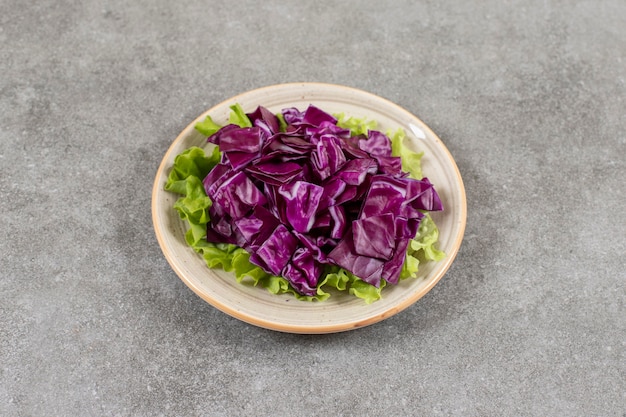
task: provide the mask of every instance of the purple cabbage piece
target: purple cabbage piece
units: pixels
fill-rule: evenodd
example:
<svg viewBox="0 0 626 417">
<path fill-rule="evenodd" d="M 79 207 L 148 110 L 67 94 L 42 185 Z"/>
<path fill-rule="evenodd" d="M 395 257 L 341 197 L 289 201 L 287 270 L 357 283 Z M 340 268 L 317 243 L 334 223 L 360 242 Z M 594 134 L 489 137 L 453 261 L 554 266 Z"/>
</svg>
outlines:
<svg viewBox="0 0 626 417">
<path fill-rule="evenodd" d="M 409 183 L 407 189 L 407 203 L 411 204 L 414 208 L 431 211 L 440 211 L 444 209 L 439 196 L 434 187 L 426 177 L 421 180 L 407 179 Z"/>
<path fill-rule="evenodd" d="M 260 156 L 264 141 L 264 132 L 258 127 L 246 128 L 230 129 L 224 133 L 220 134 L 218 144 L 226 159 L 233 169 L 238 170 L 244 167 L 256 159 Z"/>
<path fill-rule="evenodd" d="M 251 215 L 250 216 L 241 218 L 237 220 L 235 220 L 235 224 L 239 230 L 239 231 L 246 242 L 245 246 L 249 246 L 253 242 L 255 238 L 263 227 L 263 221 L 255 216 Z"/>
<path fill-rule="evenodd" d="M 258 265 L 267 268 L 267 272 L 280 276 L 282 271 L 288 263 L 296 248 L 298 240 L 285 226 L 281 224 L 276 228 L 263 244 L 256 250 L 256 254 L 260 260 L 262 260 L 264 265 Z"/>
<path fill-rule="evenodd" d="M 292 107 L 293 108 L 286 108 L 282 110 L 283 117 L 285 121 L 288 125 L 292 125 L 302 123 L 303 118 L 305 114 L 296 108 Z"/>
<path fill-rule="evenodd" d="M 339 179 L 350 185 L 358 185 L 364 182 L 367 176 L 375 174 L 377 171 L 377 162 L 373 159 L 368 159 L 361 158 L 347 161 L 335 176 Z"/>
<path fill-rule="evenodd" d="M 409 243 L 409 239 L 404 239 L 396 241 L 397 243 L 393 257 L 389 261 L 384 264 L 382 272 L 381 278 L 385 280 L 391 284 L 397 284 L 399 280 L 400 274 L 402 270 L 402 267 L 406 258 L 406 253 Z"/>
<path fill-rule="evenodd" d="M 291 262 L 283 269 L 283 275 L 301 294 L 313 296 L 317 293 L 316 287 L 318 282 L 319 277 L 323 271 L 323 267 L 314 258 L 310 251 L 304 247 L 299 247 L 294 253 Z"/>
<path fill-rule="evenodd" d="M 312 227 L 312 229 L 324 229 L 324 231 L 326 231 L 330 229 L 332 218 L 330 212 L 329 214 L 329 209 L 324 211 L 319 211 L 316 216 L 315 221 Z"/>
<path fill-rule="evenodd" d="M 264 149 L 265 154 L 268 155 L 274 152 L 279 155 L 290 155 L 298 157 L 301 156 L 308 156 L 311 151 L 316 146 L 300 136 L 292 134 L 277 134 L 270 138 L 267 142 L 265 146 L 268 149 Z"/>
<path fill-rule="evenodd" d="M 329 121 L 325 121 L 316 126 L 309 126 L 304 128 L 304 135 L 309 137 L 312 144 L 317 144 L 322 136 L 327 135 L 337 139 L 338 142 L 342 143 L 350 138 L 350 130 L 342 128 L 333 123 Z"/>
<path fill-rule="evenodd" d="M 211 218 L 211 222 L 207 224 L 206 238 L 207 242 L 214 243 L 218 243 L 239 244 L 238 234 L 234 233 L 230 225 L 232 219 L 228 216 L 213 215 Z M 229 225 L 225 228 L 225 223 Z"/>
<path fill-rule="evenodd" d="M 340 239 L 344 236 L 346 231 L 348 227 L 348 223 L 346 214 L 345 210 L 342 206 L 338 205 L 334 205 L 327 208 L 331 219 L 330 224 L 331 228 L 330 233 L 330 237 L 334 239 Z"/>
<path fill-rule="evenodd" d="M 376 160 L 378 163 L 379 169 L 381 173 L 388 174 L 395 177 L 402 176 L 402 170 L 401 159 L 400 157 L 386 156 L 377 156 Z"/>
<path fill-rule="evenodd" d="M 264 195 L 243 172 L 236 172 L 227 179 L 216 189 L 208 195 L 212 200 L 214 205 L 219 205 L 235 220 L 239 219 L 246 215 L 251 209 L 258 205 L 263 205 L 267 203 L 267 199 Z"/>
<path fill-rule="evenodd" d="M 340 205 L 347 204 L 354 200 L 358 193 L 358 187 L 354 185 L 346 185 L 344 189 L 339 196 L 335 197 L 335 205 Z"/>
<path fill-rule="evenodd" d="M 308 124 L 316 126 L 320 126 L 323 122 L 329 122 L 336 125 L 337 120 L 336 118 L 315 106 L 313 105 L 309 105 L 304 114 L 301 122 Z"/>
<path fill-rule="evenodd" d="M 327 254 L 320 247 L 325 245 L 319 245 L 317 240 L 308 234 L 298 233 L 300 232 L 294 232 L 294 235 L 298 238 L 299 242 L 303 247 L 307 248 L 317 262 L 325 264 L 328 263 Z"/>
<path fill-rule="evenodd" d="M 227 179 L 228 179 L 232 171 L 231 167 L 227 164 L 223 163 L 220 163 L 213 168 L 203 180 L 203 185 L 206 193 L 209 196 L 213 195 L 216 189 Z"/>
<path fill-rule="evenodd" d="M 275 114 L 274 114 L 266 108 L 262 106 L 258 106 L 256 110 L 252 113 L 247 114 L 248 118 L 249 118 L 253 125 L 260 127 L 262 129 L 267 131 L 270 135 L 273 134 L 279 133 L 280 126 L 278 119 Z"/>
<path fill-rule="evenodd" d="M 224 153 L 229 163 L 234 170 L 239 170 L 249 164 L 253 161 L 258 158 L 258 155 L 253 153 L 237 152 L 233 151 L 233 152 Z"/>
<path fill-rule="evenodd" d="M 424 216 L 424 214 L 418 211 L 416 217 L 408 218 L 400 216 L 395 217 L 394 224 L 397 239 L 411 239 L 415 237 L 417 233 L 421 220 Z"/>
<path fill-rule="evenodd" d="M 367 138 L 365 136 L 359 135 L 360 136 L 355 136 L 345 139 L 341 138 L 342 147 L 345 154 L 348 159 L 359 159 L 361 158 L 369 159 L 373 158 L 366 152 L 360 149 L 359 144 L 360 141 Z"/>
<path fill-rule="evenodd" d="M 264 190 L 266 197 L 268 200 L 268 209 L 281 223 L 285 224 L 289 224 L 287 217 L 286 209 L 287 205 L 284 198 L 279 192 L 279 186 L 274 186 L 268 183 L 264 183 Z"/>
<path fill-rule="evenodd" d="M 383 260 L 366 256 L 358 255 L 355 250 L 352 231 L 350 229 L 342 239 L 328 255 L 328 259 L 337 265 L 351 272 L 358 277 L 374 286 L 379 287 L 382 276 L 382 272 L 384 265 Z"/>
<path fill-rule="evenodd" d="M 230 124 L 223 127 L 215 133 L 207 138 L 207 142 L 212 143 L 220 147 L 221 137 L 224 135 L 228 135 L 230 131 L 234 130 L 238 130 L 242 128 L 241 127 L 237 125 L 233 124 Z"/>
<path fill-rule="evenodd" d="M 261 245 L 265 242 L 281 223 L 278 219 L 262 206 L 256 206 L 253 211 L 243 218 L 234 221 L 237 228 L 237 236 L 235 236 L 239 243 L 236 243 L 252 254 L 256 252 Z M 261 260 L 259 265 L 266 265 Z M 229 244 L 234 242 L 225 242 Z M 264 266 L 266 270 L 268 269 Z"/>
<path fill-rule="evenodd" d="M 256 206 L 250 216 L 261 221 L 262 225 L 255 239 L 251 243 L 255 245 L 259 245 L 266 240 L 269 236 L 281 223 L 279 219 L 275 217 L 272 213 L 262 206 Z"/>
<path fill-rule="evenodd" d="M 338 197 L 344 192 L 346 187 L 346 183 L 338 178 L 334 177 L 328 180 L 323 186 L 323 193 L 319 203 L 318 210 L 322 210 L 327 208 L 332 205 L 335 205 Z"/>
<path fill-rule="evenodd" d="M 338 171 L 346 162 L 346 158 L 343 152 L 339 140 L 335 137 L 327 134 L 320 137 L 315 150 L 311 154 L 311 160 L 314 172 L 316 173 L 318 178 L 323 181 L 325 180 Z"/>
<path fill-rule="evenodd" d="M 406 184 L 400 179 L 390 177 L 382 175 L 376 175 L 373 179 L 363 204 L 360 217 L 365 218 L 382 214 L 389 213 L 398 214 L 406 197 Z"/>
<path fill-rule="evenodd" d="M 226 153 L 231 152 L 258 153 L 261 149 L 263 141 L 262 132 L 260 128 L 256 127 L 246 128 L 230 129 L 220 135 L 219 141 L 218 145 L 221 151 Z"/>
<path fill-rule="evenodd" d="M 374 216 L 356 220 L 352 224 L 352 229 L 355 252 L 359 255 L 388 260 L 393 256 L 396 245 L 396 235 L 394 214 L 390 213 Z"/>
<path fill-rule="evenodd" d="M 359 141 L 358 144 L 359 148 L 363 151 L 374 157 L 378 156 L 389 157 L 391 156 L 392 149 L 391 148 L 391 142 L 389 138 L 381 132 L 377 131 L 370 130 L 368 133 L 367 138 Z"/>
<path fill-rule="evenodd" d="M 317 292 L 317 288 L 309 283 L 309 278 L 305 272 L 290 263 L 285 266 L 282 272 L 282 276 L 289 281 L 292 286 L 299 294 L 307 296 L 315 296 Z M 317 276 L 315 280 L 317 284 Z"/>
<path fill-rule="evenodd" d="M 293 229 L 299 232 L 304 233 L 308 232 L 312 227 L 315 221 L 315 215 L 321 198 L 323 193 L 323 187 L 309 182 L 301 181 L 297 181 L 292 184 L 280 186 L 278 193 L 284 198 L 286 205 L 286 216 Z"/>
<path fill-rule="evenodd" d="M 288 182 L 289 182 L 298 176 L 302 171 L 302 166 L 295 162 L 287 162 L 281 163 L 271 162 L 250 165 L 246 168 L 246 172 L 255 179 L 272 185 L 279 186 Z"/>
</svg>

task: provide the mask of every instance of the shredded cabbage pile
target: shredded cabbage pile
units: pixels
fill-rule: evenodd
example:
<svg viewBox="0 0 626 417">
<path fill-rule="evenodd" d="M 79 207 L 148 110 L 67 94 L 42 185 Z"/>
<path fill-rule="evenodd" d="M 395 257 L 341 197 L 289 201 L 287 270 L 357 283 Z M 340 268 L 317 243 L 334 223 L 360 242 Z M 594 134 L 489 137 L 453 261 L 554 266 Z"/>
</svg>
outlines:
<svg viewBox="0 0 626 417">
<path fill-rule="evenodd" d="M 416 276 L 420 262 L 442 260 L 446 255 L 436 248 L 438 230 L 428 212 L 444 209 L 432 184 L 422 176 L 420 162 L 422 155 L 404 147 L 405 132 L 401 129 L 385 134 L 376 130 L 376 121 L 329 114 L 311 104 L 304 112 L 290 107 L 275 115 L 260 105 L 254 113 L 246 114 L 239 104 L 234 104 L 227 126 L 217 125 L 209 116 L 194 127 L 210 142 L 205 148 L 191 147 L 177 156 L 165 186 L 166 190 L 182 195 L 173 206 L 189 226 L 185 236 L 187 243 L 206 260 L 208 267 L 233 272 L 238 281 L 264 287 L 273 294 L 292 293 L 297 299 L 324 301 L 336 290 L 349 293 L 370 303 L 381 298 L 381 290 L 387 285 Z"/>
</svg>

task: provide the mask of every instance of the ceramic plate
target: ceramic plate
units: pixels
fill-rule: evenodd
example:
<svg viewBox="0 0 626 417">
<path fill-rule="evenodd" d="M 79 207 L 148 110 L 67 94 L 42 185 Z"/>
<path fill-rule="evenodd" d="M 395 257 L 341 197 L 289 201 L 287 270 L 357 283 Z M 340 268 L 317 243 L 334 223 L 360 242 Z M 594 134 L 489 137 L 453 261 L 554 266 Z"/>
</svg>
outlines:
<svg viewBox="0 0 626 417">
<path fill-rule="evenodd" d="M 379 322 L 404 310 L 422 297 L 441 279 L 452 263 L 461 244 L 466 222 L 466 204 L 464 188 L 460 174 L 454 160 L 440 139 L 417 117 L 389 101 L 367 92 L 342 86 L 314 83 L 294 83 L 277 85 L 253 90 L 231 98 L 205 112 L 187 126 L 174 141 L 162 160 L 154 183 L 152 201 L 152 213 L 155 232 L 162 251 L 176 274 L 198 295 L 216 308 L 247 323 L 273 330 L 294 333 L 328 333 L 350 330 Z M 402 280 L 397 286 L 389 285 L 382 291 L 383 299 L 368 305 L 358 298 L 348 295 L 334 295 L 324 302 L 301 302 L 290 295 L 275 295 L 262 288 L 237 283 L 233 274 L 208 268 L 201 256 L 193 251 L 184 241 L 186 226 L 172 207 L 178 196 L 164 190 L 164 185 L 176 155 L 192 146 L 204 146 L 207 138 L 194 130 L 194 124 L 209 115 L 218 123 L 226 124 L 231 104 L 240 103 L 245 112 L 251 112 L 260 104 L 275 112 L 287 107 L 297 107 L 303 111 L 310 103 L 330 113 L 342 112 L 349 116 L 364 117 L 378 121 L 380 130 L 404 128 L 411 147 L 416 151 L 424 151 L 422 162 L 423 173 L 435 186 L 446 210 L 431 215 L 440 229 L 439 248 L 447 253 L 446 259 L 439 262 L 428 262 L 421 265 L 418 278 Z"/>
</svg>

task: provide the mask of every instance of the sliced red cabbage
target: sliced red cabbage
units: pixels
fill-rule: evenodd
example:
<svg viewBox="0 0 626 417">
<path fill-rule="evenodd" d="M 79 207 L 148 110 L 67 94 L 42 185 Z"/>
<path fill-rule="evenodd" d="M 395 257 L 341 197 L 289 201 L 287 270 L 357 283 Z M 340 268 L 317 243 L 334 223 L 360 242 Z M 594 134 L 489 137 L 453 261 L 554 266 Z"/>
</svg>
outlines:
<svg viewBox="0 0 626 417">
<path fill-rule="evenodd" d="M 286 216 L 293 229 L 299 232 L 304 233 L 308 232 L 312 227 L 315 221 L 315 217 L 321 197 L 323 193 L 323 187 L 309 182 L 301 181 L 296 181 L 292 183 L 283 185 L 279 188 L 279 194 L 284 198 L 286 205 Z"/>
<path fill-rule="evenodd" d="M 230 172 L 234 173 L 210 194 L 207 194 L 215 204 L 221 207 L 235 220 L 239 219 L 247 215 L 251 209 L 258 205 L 262 205 L 266 204 L 267 200 L 265 196 L 243 172 L 235 172 Z"/>
<path fill-rule="evenodd" d="M 376 173 L 378 168 L 377 162 L 373 159 L 367 158 L 361 158 L 355 159 L 346 162 L 336 175 L 336 178 L 340 179 L 350 185 L 359 185 L 364 182 L 368 175 L 372 175 Z"/>
<path fill-rule="evenodd" d="M 388 260 L 393 256 L 396 246 L 396 236 L 394 215 L 391 212 L 379 215 L 373 216 L 356 220 L 352 224 L 352 229 L 355 252 L 359 255 Z"/>
<path fill-rule="evenodd" d="M 282 110 L 282 114 L 285 121 L 288 125 L 292 125 L 302 123 L 302 120 L 304 116 L 304 113 L 294 107 L 290 108 L 287 108 Z"/>
<path fill-rule="evenodd" d="M 402 176 L 402 163 L 401 158 L 397 157 L 389 156 L 376 156 L 375 158 L 378 164 L 379 169 L 381 173 L 388 174 L 392 176 Z"/>
<path fill-rule="evenodd" d="M 259 127 L 270 135 L 274 134 L 279 133 L 280 129 L 280 125 L 277 116 L 264 107 L 259 105 L 256 110 L 252 113 L 247 114 L 252 124 Z"/>
<path fill-rule="evenodd" d="M 321 125 L 325 122 L 329 122 L 336 125 L 337 120 L 335 117 L 313 105 L 309 105 L 303 115 L 302 122 L 308 124 L 319 127 Z"/>
<path fill-rule="evenodd" d="M 297 248 L 297 240 L 285 225 L 280 224 L 263 243 L 259 247 L 256 251 L 258 258 L 263 261 L 263 265 L 258 266 L 264 266 L 275 275 L 281 275 L 282 270 L 289 262 L 293 254 Z"/>
<path fill-rule="evenodd" d="M 406 185 L 401 178 L 395 178 L 383 175 L 376 175 L 372 181 L 363 203 L 360 217 L 365 218 L 382 214 L 387 213 L 399 214 L 401 208 L 406 199 Z"/>
<path fill-rule="evenodd" d="M 280 163 L 276 162 L 265 162 L 248 166 L 245 171 L 252 177 L 258 180 L 272 185 L 279 186 L 289 182 L 298 176 L 302 171 L 302 166 L 295 162 L 284 162 Z"/>
<path fill-rule="evenodd" d="M 431 211 L 438 211 L 443 210 L 443 206 L 439 196 L 434 187 L 426 177 L 421 180 L 414 180 L 409 182 L 407 190 L 407 204 L 411 204 L 414 208 Z"/>
<path fill-rule="evenodd" d="M 230 129 L 219 136 L 219 141 L 218 145 L 221 151 L 227 154 L 230 152 L 253 153 L 258 153 L 261 149 L 263 136 L 261 128 L 255 127 L 248 128 Z"/>
<path fill-rule="evenodd" d="M 378 258 L 360 255 L 356 253 L 352 232 L 351 228 L 345 235 L 343 239 L 338 243 L 328 255 L 328 258 L 335 264 L 353 273 L 366 282 L 377 287 L 380 286 L 384 261 Z"/>
<path fill-rule="evenodd" d="M 325 134 L 319 138 L 316 148 L 311 154 L 311 160 L 312 166 L 317 178 L 322 181 L 324 181 L 339 170 L 346 162 L 346 158 L 341 148 L 339 139 L 336 137 L 329 134 Z"/>
<path fill-rule="evenodd" d="M 409 241 L 416 235 L 424 211 L 443 210 L 441 201 L 429 179 L 412 179 L 402 169 L 402 160 L 393 155 L 390 139 L 380 131 L 370 130 L 366 135 L 350 136 L 350 130 L 338 126 L 335 117 L 311 104 L 305 111 L 292 108 L 282 110 L 281 115 L 287 127 L 282 130 L 278 117 L 262 106 L 245 115 L 250 121 L 244 128 L 230 123 L 206 139 L 220 147 L 222 159 L 204 179 L 203 186 L 213 205 L 209 209 L 210 221 L 207 226 L 207 240 L 213 242 L 234 243 L 250 252 L 250 261 L 272 274 L 285 277 L 297 292 L 304 295 L 315 295 L 318 282 L 326 267 L 336 265 L 378 288 L 383 280 L 397 284 L 402 269 Z"/>
<path fill-rule="evenodd" d="M 335 176 L 324 183 L 323 188 L 323 193 L 319 204 L 318 209 L 321 210 L 325 209 L 332 205 L 335 205 L 338 197 L 344 192 L 346 187 L 346 183 Z"/>
<path fill-rule="evenodd" d="M 358 146 L 361 150 L 374 157 L 380 156 L 387 157 L 391 157 L 392 154 L 391 143 L 388 137 L 382 133 L 378 131 L 369 130 L 367 138 L 358 141 Z"/>
<path fill-rule="evenodd" d="M 382 270 L 381 277 L 383 279 L 391 284 L 397 284 L 404 262 L 406 255 L 406 251 L 409 243 L 409 239 L 398 239 L 394 254 L 392 259 L 385 263 Z"/>
<path fill-rule="evenodd" d="M 346 231 L 348 227 L 348 221 L 344 207 L 340 205 L 334 205 L 327 208 L 331 220 L 329 225 L 331 228 L 329 234 L 330 238 L 336 239 L 340 239 L 344 236 Z"/>
<path fill-rule="evenodd" d="M 286 266 L 283 275 L 287 277 L 291 277 L 290 282 L 298 289 L 300 293 L 308 295 L 316 295 L 316 287 L 320 276 L 323 271 L 322 265 L 315 260 L 311 252 L 305 247 L 299 247 L 294 253 L 290 264 Z"/>
</svg>

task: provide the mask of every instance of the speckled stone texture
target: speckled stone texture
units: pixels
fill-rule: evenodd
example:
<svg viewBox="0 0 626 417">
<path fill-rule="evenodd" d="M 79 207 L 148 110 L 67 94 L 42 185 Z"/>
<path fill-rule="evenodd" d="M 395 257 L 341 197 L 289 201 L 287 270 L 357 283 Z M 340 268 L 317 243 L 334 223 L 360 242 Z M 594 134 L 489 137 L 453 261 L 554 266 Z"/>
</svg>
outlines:
<svg viewBox="0 0 626 417">
<path fill-rule="evenodd" d="M 626 5 L 625 1 L 303 1 L 225 2 L 163 1 L 0 1 L 0 416 L 382 416 L 626 416 Z M 318 81 L 353 86 L 392 100 L 421 118 L 440 136 L 457 161 L 467 189 L 468 219 L 465 239 L 457 259 L 443 280 L 425 297 L 404 312 L 373 326 L 336 335 L 306 336 L 283 334 L 249 326 L 207 305 L 179 280 L 162 255 L 152 229 L 150 206 L 152 182 L 160 160 L 174 138 L 191 120 L 213 105 L 248 89 L 291 81 Z"/>
</svg>

